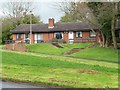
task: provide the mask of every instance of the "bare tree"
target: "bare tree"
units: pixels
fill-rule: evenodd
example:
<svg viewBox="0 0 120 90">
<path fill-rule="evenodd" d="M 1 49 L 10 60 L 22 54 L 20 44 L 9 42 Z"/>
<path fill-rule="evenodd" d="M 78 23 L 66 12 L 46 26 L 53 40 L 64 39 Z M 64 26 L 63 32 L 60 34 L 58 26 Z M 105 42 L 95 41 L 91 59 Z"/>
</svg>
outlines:
<svg viewBox="0 0 120 90">
<path fill-rule="evenodd" d="M 17 18 L 23 16 L 23 12 L 27 12 L 26 13 L 32 10 L 33 10 L 32 3 L 33 2 L 6 2 L 8 3 L 4 3 L 3 6 L 3 13 L 7 16 Z"/>
<path fill-rule="evenodd" d="M 117 20 L 117 16 L 119 7 L 118 8 L 118 3 L 113 3 L 114 8 L 113 9 L 113 14 L 111 26 L 112 37 L 113 41 L 114 48 L 117 49 L 117 45 L 115 33 L 116 24 Z"/>
<path fill-rule="evenodd" d="M 74 2 L 61 2 L 62 3 L 58 4 L 58 8 L 59 7 L 61 11 L 65 12 L 66 15 L 66 13 L 70 13 L 70 16 L 71 14 L 73 20 L 74 18 L 77 21 L 81 21 L 87 24 L 92 31 L 97 34 L 93 28 L 92 30 L 93 25 L 95 27 L 100 27 L 98 28 L 100 33 L 101 33 L 103 40 L 101 41 L 100 37 L 98 37 L 100 45 L 101 46 L 103 46 L 104 47 L 106 43 L 106 46 L 108 46 L 108 41 L 107 37 L 108 38 L 107 34 L 105 34 L 107 35 L 103 34 L 103 30 L 102 30 L 104 26 L 109 24 L 107 23 L 111 21 L 108 20 L 112 20 L 112 25 L 111 23 L 112 30 L 111 28 L 112 36 L 113 40 L 114 48 L 117 48 L 115 33 L 116 18 L 115 14 L 116 16 L 115 12 L 117 12 L 115 8 L 115 7 L 119 7 L 119 5 L 115 6 L 116 5 L 112 5 L 112 1 L 110 4 L 110 2 L 106 2 L 102 3 L 102 7 L 101 8 L 101 3 L 98 7 L 97 5 L 97 10 L 93 5 L 92 7 L 94 8 L 92 12 L 92 9 L 90 8 L 89 7 L 87 2 L 81 2 L 81 0 L 79 2 L 75 2 L 76 1 L 74 0 Z M 106 22 L 103 22 L 99 19 L 101 18 L 104 21 Z M 96 12 L 93 12 L 94 10 Z M 108 0 L 103 0 L 106 1 Z M 70 17 L 68 17 L 70 18 L 72 18 Z M 97 12 L 99 13 L 96 13 Z M 109 33 L 109 30 L 108 31 Z"/>
<path fill-rule="evenodd" d="M 76 2 L 75 0 L 72 2 L 66 2 L 68 1 L 64 2 L 65 1 L 58 3 L 56 3 L 56 5 L 58 8 L 60 10 L 66 14 L 70 14 L 69 13 L 74 17 L 71 17 L 77 21 L 81 21 L 88 25 L 91 30 L 96 34 L 98 34 L 98 32 L 97 32 L 93 29 L 91 28 L 96 27 L 101 27 L 97 21 L 96 17 L 95 17 L 87 5 L 87 3 L 86 2 L 82 2 L 82 0 L 79 0 L 79 3 L 78 1 Z M 100 29 L 99 28 L 100 33 L 101 33 L 103 38 L 103 42 L 101 41 L 99 37 L 98 37 L 100 45 L 101 46 L 105 47 L 104 46 L 104 38 L 102 33 Z"/>
<path fill-rule="evenodd" d="M 4 3 L 3 6 L 3 13 L 6 17 L 11 18 L 14 25 L 17 26 L 18 25 L 18 21 L 23 21 L 21 20 L 20 20 L 22 16 L 23 18 L 26 14 L 34 9 L 32 5 L 34 3 L 30 2 L 6 2 L 8 3 Z"/>
</svg>

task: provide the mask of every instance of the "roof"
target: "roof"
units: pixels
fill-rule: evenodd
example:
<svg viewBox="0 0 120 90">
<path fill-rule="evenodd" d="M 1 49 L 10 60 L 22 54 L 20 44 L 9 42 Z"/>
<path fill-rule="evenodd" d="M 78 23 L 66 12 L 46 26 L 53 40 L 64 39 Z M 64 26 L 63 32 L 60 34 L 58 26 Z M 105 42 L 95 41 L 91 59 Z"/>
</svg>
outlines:
<svg viewBox="0 0 120 90">
<path fill-rule="evenodd" d="M 90 30 L 90 28 L 88 25 L 84 24 L 82 22 L 78 22 L 72 23 L 74 22 L 70 23 L 56 23 L 54 28 L 48 28 L 48 24 L 32 24 L 32 31 L 33 33 L 42 32 L 55 32 L 60 31 L 58 32 L 65 31 L 86 31 Z M 21 25 L 20 25 L 16 28 L 13 30 L 11 30 L 11 33 L 29 33 L 30 29 L 30 24 L 23 24 Z M 99 29 L 93 26 L 91 28 L 97 30 L 95 29 Z"/>
</svg>

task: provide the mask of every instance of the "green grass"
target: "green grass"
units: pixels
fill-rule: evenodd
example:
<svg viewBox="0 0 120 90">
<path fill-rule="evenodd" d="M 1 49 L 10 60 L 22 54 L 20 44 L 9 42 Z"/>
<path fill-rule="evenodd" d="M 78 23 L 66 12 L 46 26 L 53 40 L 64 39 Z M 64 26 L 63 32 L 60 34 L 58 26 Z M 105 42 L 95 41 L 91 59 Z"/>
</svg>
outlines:
<svg viewBox="0 0 120 90">
<path fill-rule="evenodd" d="M 80 58 L 95 59 L 100 60 L 110 61 L 114 62 L 118 62 L 118 50 L 115 50 L 111 48 L 105 48 L 96 47 L 92 48 L 89 48 L 73 54 L 71 56 L 77 57 Z"/>
<path fill-rule="evenodd" d="M 65 47 L 63 48 L 58 48 L 50 44 L 42 43 L 44 44 L 34 44 L 30 45 L 30 44 L 27 45 L 29 52 L 36 52 L 45 54 L 49 54 L 62 55 L 66 52 L 67 52 L 73 48 L 84 48 L 92 44 L 90 43 L 83 43 L 69 44 L 60 44 Z"/>
<path fill-rule="evenodd" d="M 22 53 L 18 52 L 6 51 L 2 50 L 2 69 L 3 73 L 2 78 L 6 80 L 11 80 L 15 81 L 28 82 L 40 84 L 52 85 L 66 87 L 77 87 L 89 88 L 89 87 L 93 88 L 98 87 L 98 88 L 103 87 L 118 87 L 118 75 L 117 77 L 118 72 L 117 68 L 118 68 L 117 64 L 102 62 L 98 63 L 97 61 L 84 61 L 79 59 L 75 59 L 67 57 L 57 56 L 50 56 L 39 54 L 26 53 L 24 52 Z"/>
<path fill-rule="evenodd" d="M 0 49 L 2 49 L 4 46 L 5 45 L 0 45 Z"/>
<path fill-rule="evenodd" d="M 97 47 L 92 48 L 88 48 L 84 50 L 82 50 L 76 53 L 75 53 L 68 56 L 73 56 L 79 58 L 92 59 L 99 60 L 110 61 L 114 62 L 118 62 L 118 50 L 115 50 L 111 48 L 102 48 L 95 46 Z M 29 50 L 29 52 L 35 52 L 44 54 L 48 54 L 61 55 L 65 55 L 63 54 L 69 51 L 74 48 L 84 48 L 91 45 L 93 43 L 84 43 L 68 44 L 60 44 L 65 47 L 63 48 L 57 48 L 54 46 L 50 44 L 45 44 L 46 43 L 42 44 L 35 44 L 29 45 L 31 44 L 27 45 L 27 46 Z"/>
</svg>

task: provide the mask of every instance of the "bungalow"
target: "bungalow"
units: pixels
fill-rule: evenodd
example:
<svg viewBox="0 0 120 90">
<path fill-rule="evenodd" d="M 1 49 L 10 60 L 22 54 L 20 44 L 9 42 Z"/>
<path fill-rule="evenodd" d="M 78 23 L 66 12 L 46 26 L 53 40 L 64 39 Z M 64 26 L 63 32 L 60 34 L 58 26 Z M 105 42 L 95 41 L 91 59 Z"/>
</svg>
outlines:
<svg viewBox="0 0 120 90">
<path fill-rule="evenodd" d="M 94 33 L 92 31 L 87 25 L 81 22 L 69 23 L 58 23 L 54 24 L 54 20 L 53 18 L 48 20 L 48 24 L 31 24 L 33 25 L 27 24 L 20 25 L 15 29 L 10 32 L 13 34 L 13 39 L 15 42 L 19 41 L 23 42 L 27 42 L 27 40 L 31 40 L 31 43 L 34 43 L 47 42 L 53 39 L 54 38 L 60 40 L 64 40 L 66 42 L 96 42 L 97 40 L 98 35 L 97 35 Z M 93 29 L 97 31 L 99 30 L 95 27 L 90 27 Z M 30 34 L 30 27 L 31 29 L 31 33 L 33 34 Z"/>
</svg>

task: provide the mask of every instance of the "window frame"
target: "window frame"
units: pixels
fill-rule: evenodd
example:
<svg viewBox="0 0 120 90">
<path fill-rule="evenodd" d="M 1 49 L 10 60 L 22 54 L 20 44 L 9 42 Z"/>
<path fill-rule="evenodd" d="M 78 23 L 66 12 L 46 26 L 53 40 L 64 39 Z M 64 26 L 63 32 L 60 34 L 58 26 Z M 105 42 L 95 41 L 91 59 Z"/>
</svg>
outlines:
<svg viewBox="0 0 120 90">
<path fill-rule="evenodd" d="M 37 33 L 37 40 L 43 40 L 43 34 L 41 33 Z"/>
<path fill-rule="evenodd" d="M 92 38 L 96 37 L 96 34 L 92 31 L 90 31 L 90 37 Z"/>
<path fill-rule="evenodd" d="M 76 32 L 76 38 L 82 38 L 83 34 L 83 32 L 82 31 L 78 31 Z M 81 35 L 77 35 L 79 32 L 80 34 Z"/>
<path fill-rule="evenodd" d="M 22 38 L 22 34 L 17 34 L 16 37 L 16 39 L 21 39 Z M 19 35 L 20 35 L 20 36 L 19 37 Z"/>
<path fill-rule="evenodd" d="M 63 32 L 54 32 L 54 38 L 57 39 L 56 36 L 56 34 L 61 34 L 62 36 L 61 40 L 62 39 L 65 38 L 63 36 Z M 59 40 L 59 39 L 58 38 L 58 40 Z"/>
</svg>

